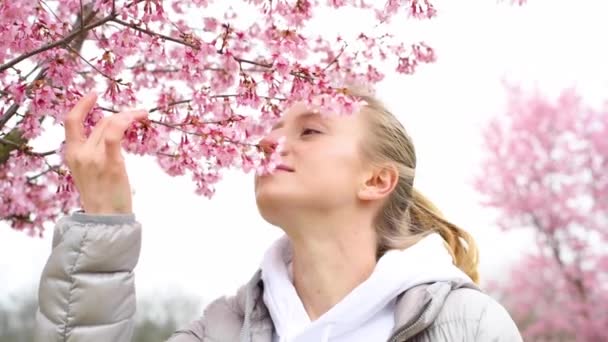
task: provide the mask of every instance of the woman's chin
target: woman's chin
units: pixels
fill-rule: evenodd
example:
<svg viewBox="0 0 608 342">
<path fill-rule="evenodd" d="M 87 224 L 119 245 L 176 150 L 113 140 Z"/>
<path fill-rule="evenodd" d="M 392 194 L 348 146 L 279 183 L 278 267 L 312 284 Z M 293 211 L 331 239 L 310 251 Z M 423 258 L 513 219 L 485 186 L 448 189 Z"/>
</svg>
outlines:
<svg viewBox="0 0 608 342">
<path fill-rule="evenodd" d="M 288 201 L 290 200 L 290 196 L 286 193 L 280 189 L 271 189 L 271 186 L 264 185 L 256 189 L 255 196 L 258 207 L 263 208 L 267 208 L 278 209 Z"/>
<path fill-rule="evenodd" d="M 267 186 L 269 187 L 263 186 L 256 189 L 256 204 L 261 215 L 265 220 L 272 224 L 275 224 L 277 220 L 281 220 L 278 216 L 286 215 L 294 205 L 297 200 L 292 194 L 285 191 L 284 187 L 282 188 Z"/>
<path fill-rule="evenodd" d="M 267 222 L 272 225 L 279 226 L 281 221 L 282 216 L 284 216 L 284 212 L 282 209 L 275 201 L 271 202 L 267 200 L 262 200 L 256 199 L 257 207 L 261 217 Z"/>
</svg>

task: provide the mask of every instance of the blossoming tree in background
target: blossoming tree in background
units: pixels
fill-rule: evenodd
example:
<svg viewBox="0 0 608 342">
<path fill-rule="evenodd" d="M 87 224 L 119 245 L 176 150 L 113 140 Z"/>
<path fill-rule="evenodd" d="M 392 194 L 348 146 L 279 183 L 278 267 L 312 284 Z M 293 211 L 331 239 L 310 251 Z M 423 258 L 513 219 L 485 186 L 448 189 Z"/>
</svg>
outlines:
<svg viewBox="0 0 608 342">
<path fill-rule="evenodd" d="M 608 335 L 608 224 L 608 126 L 608 109 L 598 110 L 587 106 L 574 89 L 565 89 L 554 102 L 539 92 L 527 92 L 516 86 L 508 86 L 508 104 L 504 116 L 495 117 L 485 132 L 486 153 L 483 167 L 477 178 L 477 187 L 486 199 L 485 205 L 498 209 L 500 215 L 499 224 L 504 230 L 533 229 L 537 249 L 522 256 L 502 283 L 497 285 L 505 303 L 529 341 L 608 341 Z"/>
<path fill-rule="evenodd" d="M 423 42 L 407 42 L 390 34 L 385 24 L 395 17 L 431 18 L 437 13 L 428 0 L 389 1 L 330 0 L 296 0 L 290 1 L 246 0 L 229 2 L 246 11 L 228 9 L 216 16 L 214 8 L 227 2 L 208 0 L 30 0 L 0 2 L 0 220 L 17 229 L 41 235 L 44 222 L 51 222 L 77 205 L 77 196 L 62 160 L 62 141 L 50 146 L 33 146 L 54 128 L 61 128 L 64 115 L 84 93 L 94 89 L 101 95 L 96 107 L 87 117 L 85 124 L 87 133 L 100 118 L 130 107 L 140 107 L 145 99 L 149 104 L 149 120 L 133 124 L 127 131 L 123 147 L 127 152 L 155 157 L 162 169 L 171 176 L 191 176 L 198 193 L 210 197 L 223 169 L 234 167 L 247 172 L 268 170 L 273 164 L 257 143 L 285 107 L 294 101 L 312 101 L 323 109 L 347 111 L 354 109 L 354 99 L 345 95 L 339 85 L 350 83 L 372 85 L 384 77 L 378 65 L 391 65 L 396 72 L 411 75 L 419 64 L 435 61 L 433 49 Z M 375 33 L 363 32 L 352 40 L 305 34 L 307 26 L 321 7 L 340 11 L 347 7 L 355 7 L 373 16 L 377 22 Z M 240 25 L 253 15 L 258 16 L 251 25 Z"/>
</svg>

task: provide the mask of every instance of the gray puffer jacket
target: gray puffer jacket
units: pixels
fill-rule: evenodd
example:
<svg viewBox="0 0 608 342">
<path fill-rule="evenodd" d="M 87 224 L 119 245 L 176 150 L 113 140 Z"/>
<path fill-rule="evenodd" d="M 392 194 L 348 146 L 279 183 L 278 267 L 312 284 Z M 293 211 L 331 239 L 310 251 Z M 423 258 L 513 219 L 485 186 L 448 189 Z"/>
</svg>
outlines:
<svg viewBox="0 0 608 342">
<path fill-rule="evenodd" d="M 134 317 L 136 305 L 133 270 L 137 263 L 141 244 L 141 227 L 133 215 L 90 215 L 76 213 L 61 219 L 56 225 L 53 238 L 53 249 L 40 279 L 36 337 L 38 342 L 115 342 L 130 341 L 134 328 Z M 403 293 L 398 301 L 395 316 L 395 327 L 389 342 L 411 341 L 416 342 L 444 341 L 515 342 L 522 340 L 517 328 L 508 313 L 501 305 L 472 285 L 455 282 L 439 282 L 415 287 Z M 273 325 L 262 299 L 263 286 L 259 270 L 249 282 L 240 289 L 235 296 L 217 299 L 206 307 L 201 318 L 174 333 L 167 342 L 272 342 Z"/>
</svg>

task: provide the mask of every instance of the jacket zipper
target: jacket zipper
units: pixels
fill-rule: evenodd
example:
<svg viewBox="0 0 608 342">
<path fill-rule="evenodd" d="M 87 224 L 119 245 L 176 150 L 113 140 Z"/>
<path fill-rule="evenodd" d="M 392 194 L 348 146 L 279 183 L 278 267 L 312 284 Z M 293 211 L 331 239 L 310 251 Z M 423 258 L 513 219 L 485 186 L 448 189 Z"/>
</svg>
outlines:
<svg viewBox="0 0 608 342">
<path fill-rule="evenodd" d="M 401 329 L 401 330 L 396 332 L 389 340 L 388 342 L 405 342 L 405 340 L 401 341 L 401 338 L 408 335 L 409 332 L 415 327 L 420 324 L 425 314 L 428 310 L 430 306 L 431 302 L 430 302 L 425 305 L 425 306 L 420 315 L 416 320 L 416 321 L 409 326 Z"/>
</svg>

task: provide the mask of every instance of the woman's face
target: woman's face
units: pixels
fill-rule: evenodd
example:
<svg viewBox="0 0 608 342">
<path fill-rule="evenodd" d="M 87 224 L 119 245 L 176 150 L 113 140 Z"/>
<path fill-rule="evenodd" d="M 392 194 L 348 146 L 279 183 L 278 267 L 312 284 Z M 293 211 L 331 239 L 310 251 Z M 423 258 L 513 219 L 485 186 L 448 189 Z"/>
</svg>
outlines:
<svg viewBox="0 0 608 342">
<path fill-rule="evenodd" d="M 272 144 L 284 136 L 283 150 L 281 154 L 281 164 L 290 170 L 277 169 L 273 174 L 255 176 L 255 188 L 256 202 L 263 217 L 272 224 L 278 225 L 285 223 L 286 215 L 297 213 L 315 212 L 322 213 L 345 209 L 356 204 L 358 187 L 364 180 L 364 163 L 360 148 L 364 135 L 366 123 L 361 114 L 345 115 L 320 115 L 308 110 L 304 104 L 298 103 L 287 110 L 278 124 L 262 141 L 263 145 Z"/>
</svg>

